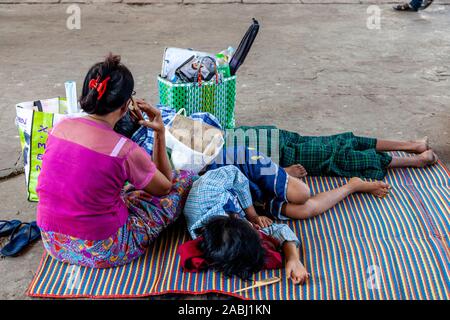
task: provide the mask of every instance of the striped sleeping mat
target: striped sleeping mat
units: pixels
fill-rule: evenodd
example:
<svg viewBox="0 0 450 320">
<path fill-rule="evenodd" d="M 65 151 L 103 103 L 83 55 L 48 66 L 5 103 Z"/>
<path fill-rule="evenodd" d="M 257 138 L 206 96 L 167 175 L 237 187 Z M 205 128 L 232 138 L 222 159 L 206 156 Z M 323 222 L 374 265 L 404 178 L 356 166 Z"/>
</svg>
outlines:
<svg viewBox="0 0 450 320">
<path fill-rule="evenodd" d="M 149 249 L 146 255 L 125 266 L 108 269 L 93 269 L 68 265 L 45 255 L 28 289 L 28 295 L 34 297 L 73 298 L 78 297 L 101 298 L 129 298 L 176 293 L 185 294 L 222 293 L 246 299 L 280 299 L 284 300 L 335 299 L 450 299 L 449 263 L 450 259 L 449 245 L 450 211 L 449 172 L 441 163 L 430 168 L 420 169 L 402 169 L 390 171 L 385 180 L 393 186 L 391 193 L 382 200 L 366 194 L 353 195 L 321 216 L 309 220 L 288 222 L 302 241 L 301 257 L 312 278 L 303 286 L 296 286 L 286 279 L 283 270 L 263 271 L 254 276 L 254 281 L 279 276 L 282 282 L 238 293 L 233 292 L 252 284 L 235 278 L 225 278 L 219 273 L 211 271 L 200 273 L 185 273 L 180 269 L 179 258 L 176 252 L 179 245 L 189 239 L 185 229 L 184 221 L 180 220 L 164 232 L 157 242 Z M 307 177 L 306 181 L 314 193 L 325 191 L 336 187 L 345 182 L 345 178 L 329 177 Z"/>
</svg>

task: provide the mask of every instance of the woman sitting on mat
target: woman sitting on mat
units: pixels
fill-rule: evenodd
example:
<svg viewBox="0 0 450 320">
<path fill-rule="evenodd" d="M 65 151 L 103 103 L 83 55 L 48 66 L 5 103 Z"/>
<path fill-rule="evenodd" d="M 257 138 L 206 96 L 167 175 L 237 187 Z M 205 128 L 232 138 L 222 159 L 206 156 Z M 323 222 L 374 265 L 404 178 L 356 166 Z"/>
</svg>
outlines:
<svg viewBox="0 0 450 320">
<path fill-rule="evenodd" d="M 427 139 L 412 141 L 395 141 L 356 136 L 350 132 L 328 136 L 303 136 L 295 132 L 279 129 L 274 126 L 244 126 L 227 130 L 226 142 L 228 146 L 243 146 L 255 148 L 270 157 L 287 171 L 292 176 L 301 178 L 307 174 L 315 176 L 335 176 L 368 178 L 381 180 L 385 177 L 388 168 L 413 167 L 422 167 L 436 163 L 438 159 L 435 153 L 429 148 Z M 408 157 L 392 156 L 384 151 L 403 151 L 416 154 Z"/>
<path fill-rule="evenodd" d="M 64 120 L 56 125 L 49 135 L 37 188 L 39 199 L 37 210 L 37 221 L 42 233 L 43 243 L 48 253 L 59 260 L 73 264 L 97 268 L 112 267 L 128 263 L 146 252 L 147 248 L 168 224 L 174 221 L 180 213 L 180 208 L 191 182 L 191 174 L 184 172 L 172 173 L 165 148 L 165 132 L 159 111 L 142 101 L 137 101 L 139 106 L 152 120 L 141 123 L 155 130 L 153 159 L 141 148 L 132 141 L 112 131 L 115 125 L 127 111 L 133 91 L 134 81 L 131 73 L 120 61 L 120 57 L 109 55 L 106 60 L 91 67 L 85 78 L 80 105 L 89 116 Z M 130 182 L 126 190 L 122 190 L 126 182 Z"/>
</svg>

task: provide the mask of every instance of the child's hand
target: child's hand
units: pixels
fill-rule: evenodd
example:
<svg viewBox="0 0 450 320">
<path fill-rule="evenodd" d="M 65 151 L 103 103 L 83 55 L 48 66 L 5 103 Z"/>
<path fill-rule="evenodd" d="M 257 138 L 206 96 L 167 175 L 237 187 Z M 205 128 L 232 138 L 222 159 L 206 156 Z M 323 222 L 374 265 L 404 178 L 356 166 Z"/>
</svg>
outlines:
<svg viewBox="0 0 450 320">
<path fill-rule="evenodd" d="M 299 284 L 303 285 L 307 279 L 309 279 L 310 275 L 307 271 L 306 269 L 301 262 L 297 259 L 291 259 L 293 260 L 288 260 L 285 267 L 286 271 L 286 275 L 291 279 L 294 284 Z"/>
<path fill-rule="evenodd" d="M 249 217 L 250 222 L 258 229 L 258 227 L 261 228 L 265 228 L 270 226 L 273 222 L 271 219 L 265 216 L 255 216 L 250 218 Z"/>
</svg>

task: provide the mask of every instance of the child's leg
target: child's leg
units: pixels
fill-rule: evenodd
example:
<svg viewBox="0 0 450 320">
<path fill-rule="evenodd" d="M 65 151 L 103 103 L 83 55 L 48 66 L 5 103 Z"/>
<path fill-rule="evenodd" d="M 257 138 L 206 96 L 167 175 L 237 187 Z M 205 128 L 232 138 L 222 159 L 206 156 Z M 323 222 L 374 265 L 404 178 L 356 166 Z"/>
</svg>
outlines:
<svg viewBox="0 0 450 320">
<path fill-rule="evenodd" d="M 378 197 L 383 197 L 389 193 L 390 186 L 384 182 L 378 181 L 374 182 L 364 181 L 359 178 L 352 178 L 347 184 L 338 188 L 326 192 L 320 193 L 312 197 L 303 204 L 297 204 L 289 203 L 283 205 L 282 212 L 285 216 L 294 219 L 307 219 L 321 214 L 331 208 L 351 194 L 357 192 L 365 192 L 370 193 Z"/>
<path fill-rule="evenodd" d="M 412 141 L 399 141 L 383 140 L 379 139 L 377 140 L 376 149 L 378 151 L 402 151 L 414 153 L 422 153 L 429 149 L 428 143 L 428 139 L 426 136 L 424 139 Z"/>
<path fill-rule="evenodd" d="M 436 163 L 438 159 L 436 154 L 432 150 L 428 150 L 422 153 L 411 157 L 403 157 L 393 156 L 391 161 L 388 167 L 390 168 L 409 167 L 422 167 Z"/>
<path fill-rule="evenodd" d="M 290 177 L 288 180 L 287 191 L 287 199 L 289 203 L 296 204 L 304 204 L 310 197 L 310 190 L 308 186 L 302 181 L 298 179 Z"/>
</svg>

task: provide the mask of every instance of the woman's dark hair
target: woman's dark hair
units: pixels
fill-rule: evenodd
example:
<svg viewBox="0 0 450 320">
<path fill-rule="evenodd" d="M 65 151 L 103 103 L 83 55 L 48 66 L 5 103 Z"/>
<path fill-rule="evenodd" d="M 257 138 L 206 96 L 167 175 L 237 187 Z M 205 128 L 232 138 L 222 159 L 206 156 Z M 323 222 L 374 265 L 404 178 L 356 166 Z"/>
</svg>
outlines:
<svg viewBox="0 0 450 320">
<path fill-rule="evenodd" d="M 134 87 L 134 79 L 129 69 L 120 63 L 121 58 L 117 55 L 113 55 L 110 53 L 103 62 L 97 63 L 91 67 L 86 76 L 84 81 L 80 103 L 81 107 L 86 113 L 91 114 L 104 115 L 112 112 L 118 109 L 126 103 L 131 97 Z M 99 99 L 99 94 L 97 90 L 89 87 L 89 81 L 98 79 L 98 84 L 108 77 L 110 77 L 106 84 L 106 89 L 103 95 Z"/>
<path fill-rule="evenodd" d="M 222 216 L 211 218 L 202 229 L 202 235 L 205 240 L 201 242 L 200 249 L 204 252 L 204 257 L 211 265 L 215 269 L 222 272 L 227 276 L 235 275 L 245 280 L 249 279 L 252 274 L 259 271 L 263 268 L 265 256 L 265 251 L 262 246 L 260 238 L 257 232 L 246 220 L 234 217 L 232 214 L 228 216 Z"/>
</svg>

